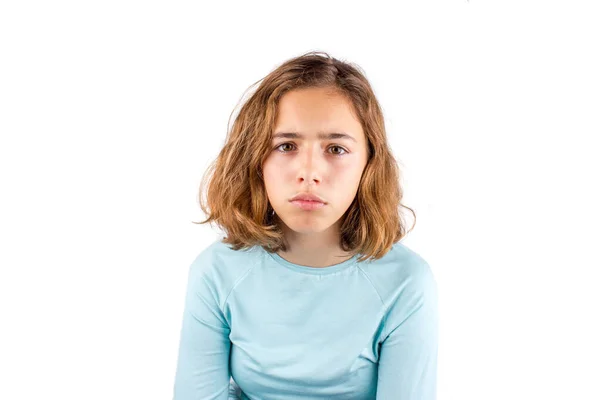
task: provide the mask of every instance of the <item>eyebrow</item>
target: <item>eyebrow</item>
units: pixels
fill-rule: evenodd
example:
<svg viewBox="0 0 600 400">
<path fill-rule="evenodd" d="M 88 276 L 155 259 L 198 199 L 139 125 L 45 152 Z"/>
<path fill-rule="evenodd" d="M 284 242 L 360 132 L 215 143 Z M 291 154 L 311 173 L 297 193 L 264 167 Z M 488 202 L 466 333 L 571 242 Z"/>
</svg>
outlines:
<svg viewBox="0 0 600 400">
<path fill-rule="evenodd" d="M 318 133 L 317 137 L 322 140 L 329 139 L 329 140 L 336 139 L 348 139 L 356 142 L 355 138 L 345 133 L 339 133 L 336 132 L 327 134 L 323 133 Z M 295 132 L 281 132 L 273 135 L 273 139 L 278 138 L 300 139 L 301 140 L 303 139 L 303 135 L 299 133 Z"/>
</svg>

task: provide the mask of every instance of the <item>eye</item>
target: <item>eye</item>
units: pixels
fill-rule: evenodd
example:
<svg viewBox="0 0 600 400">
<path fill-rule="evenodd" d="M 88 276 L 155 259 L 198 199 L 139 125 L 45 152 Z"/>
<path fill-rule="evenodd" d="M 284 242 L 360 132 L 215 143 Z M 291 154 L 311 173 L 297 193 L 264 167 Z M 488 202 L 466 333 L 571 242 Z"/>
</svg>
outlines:
<svg viewBox="0 0 600 400">
<path fill-rule="evenodd" d="M 277 149 L 281 148 L 283 146 L 287 145 L 291 145 L 291 143 L 285 143 L 281 144 L 275 148 Z M 288 151 L 284 151 L 278 150 L 278 151 L 286 153 Z"/>
<path fill-rule="evenodd" d="M 336 148 L 341 149 L 343 153 L 334 154 L 334 155 L 339 156 L 340 156 L 346 153 L 346 151 L 343 147 L 335 145 L 334 145 L 329 148 Z"/>
<path fill-rule="evenodd" d="M 340 149 L 344 152 L 341 153 L 337 152 L 331 154 L 337 157 L 343 156 L 343 155 L 348 152 L 342 147 L 337 145 L 333 145 L 329 147 L 329 149 L 334 148 Z M 276 150 L 282 153 L 287 153 L 290 151 L 284 151 L 278 149 L 282 147 L 283 146 L 288 145 L 295 146 L 291 143 L 287 142 L 281 144 L 276 147 Z"/>
</svg>

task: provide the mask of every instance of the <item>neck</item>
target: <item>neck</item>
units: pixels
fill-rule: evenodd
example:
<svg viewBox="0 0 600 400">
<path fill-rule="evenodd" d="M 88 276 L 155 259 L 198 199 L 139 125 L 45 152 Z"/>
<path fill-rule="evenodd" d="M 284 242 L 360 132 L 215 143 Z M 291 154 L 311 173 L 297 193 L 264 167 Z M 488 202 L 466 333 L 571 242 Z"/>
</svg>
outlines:
<svg viewBox="0 0 600 400">
<path fill-rule="evenodd" d="M 288 261 L 300 265 L 318 268 L 321 267 L 326 267 L 338 264 L 351 258 L 353 254 L 343 251 L 340 246 L 340 238 L 339 229 L 334 226 L 325 231 L 317 233 L 312 232 L 308 233 L 303 233 L 295 232 L 284 226 L 284 231 L 288 247 L 288 251 L 278 251 L 277 254 Z"/>
</svg>

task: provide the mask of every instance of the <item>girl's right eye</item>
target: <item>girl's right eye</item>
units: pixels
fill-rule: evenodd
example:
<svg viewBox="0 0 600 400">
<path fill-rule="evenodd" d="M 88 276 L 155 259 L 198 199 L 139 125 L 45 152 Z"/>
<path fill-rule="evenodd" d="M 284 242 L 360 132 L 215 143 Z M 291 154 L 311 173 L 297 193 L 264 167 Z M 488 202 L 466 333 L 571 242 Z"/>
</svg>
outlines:
<svg viewBox="0 0 600 400">
<path fill-rule="evenodd" d="M 280 145 L 275 148 L 278 149 L 282 147 L 283 146 L 288 145 L 292 146 L 292 144 L 290 143 L 284 143 Z M 283 151 L 279 150 L 278 151 L 282 152 L 286 152 L 288 151 Z"/>
</svg>

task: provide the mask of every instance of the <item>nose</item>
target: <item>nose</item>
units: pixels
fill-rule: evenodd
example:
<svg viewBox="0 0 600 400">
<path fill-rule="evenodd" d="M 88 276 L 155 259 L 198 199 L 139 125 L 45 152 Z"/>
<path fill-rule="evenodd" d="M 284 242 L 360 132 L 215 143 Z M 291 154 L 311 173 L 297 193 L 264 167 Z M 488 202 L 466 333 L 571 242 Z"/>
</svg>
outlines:
<svg viewBox="0 0 600 400">
<path fill-rule="evenodd" d="M 302 156 L 298 157 L 300 164 L 298 171 L 298 180 L 305 181 L 309 184 L 320 182 L 322 178 L 322 165 L 323 161 L 320 153 L 320 149 L 315 150 L 313 147 L 309 147 Z"/>
</svg>

